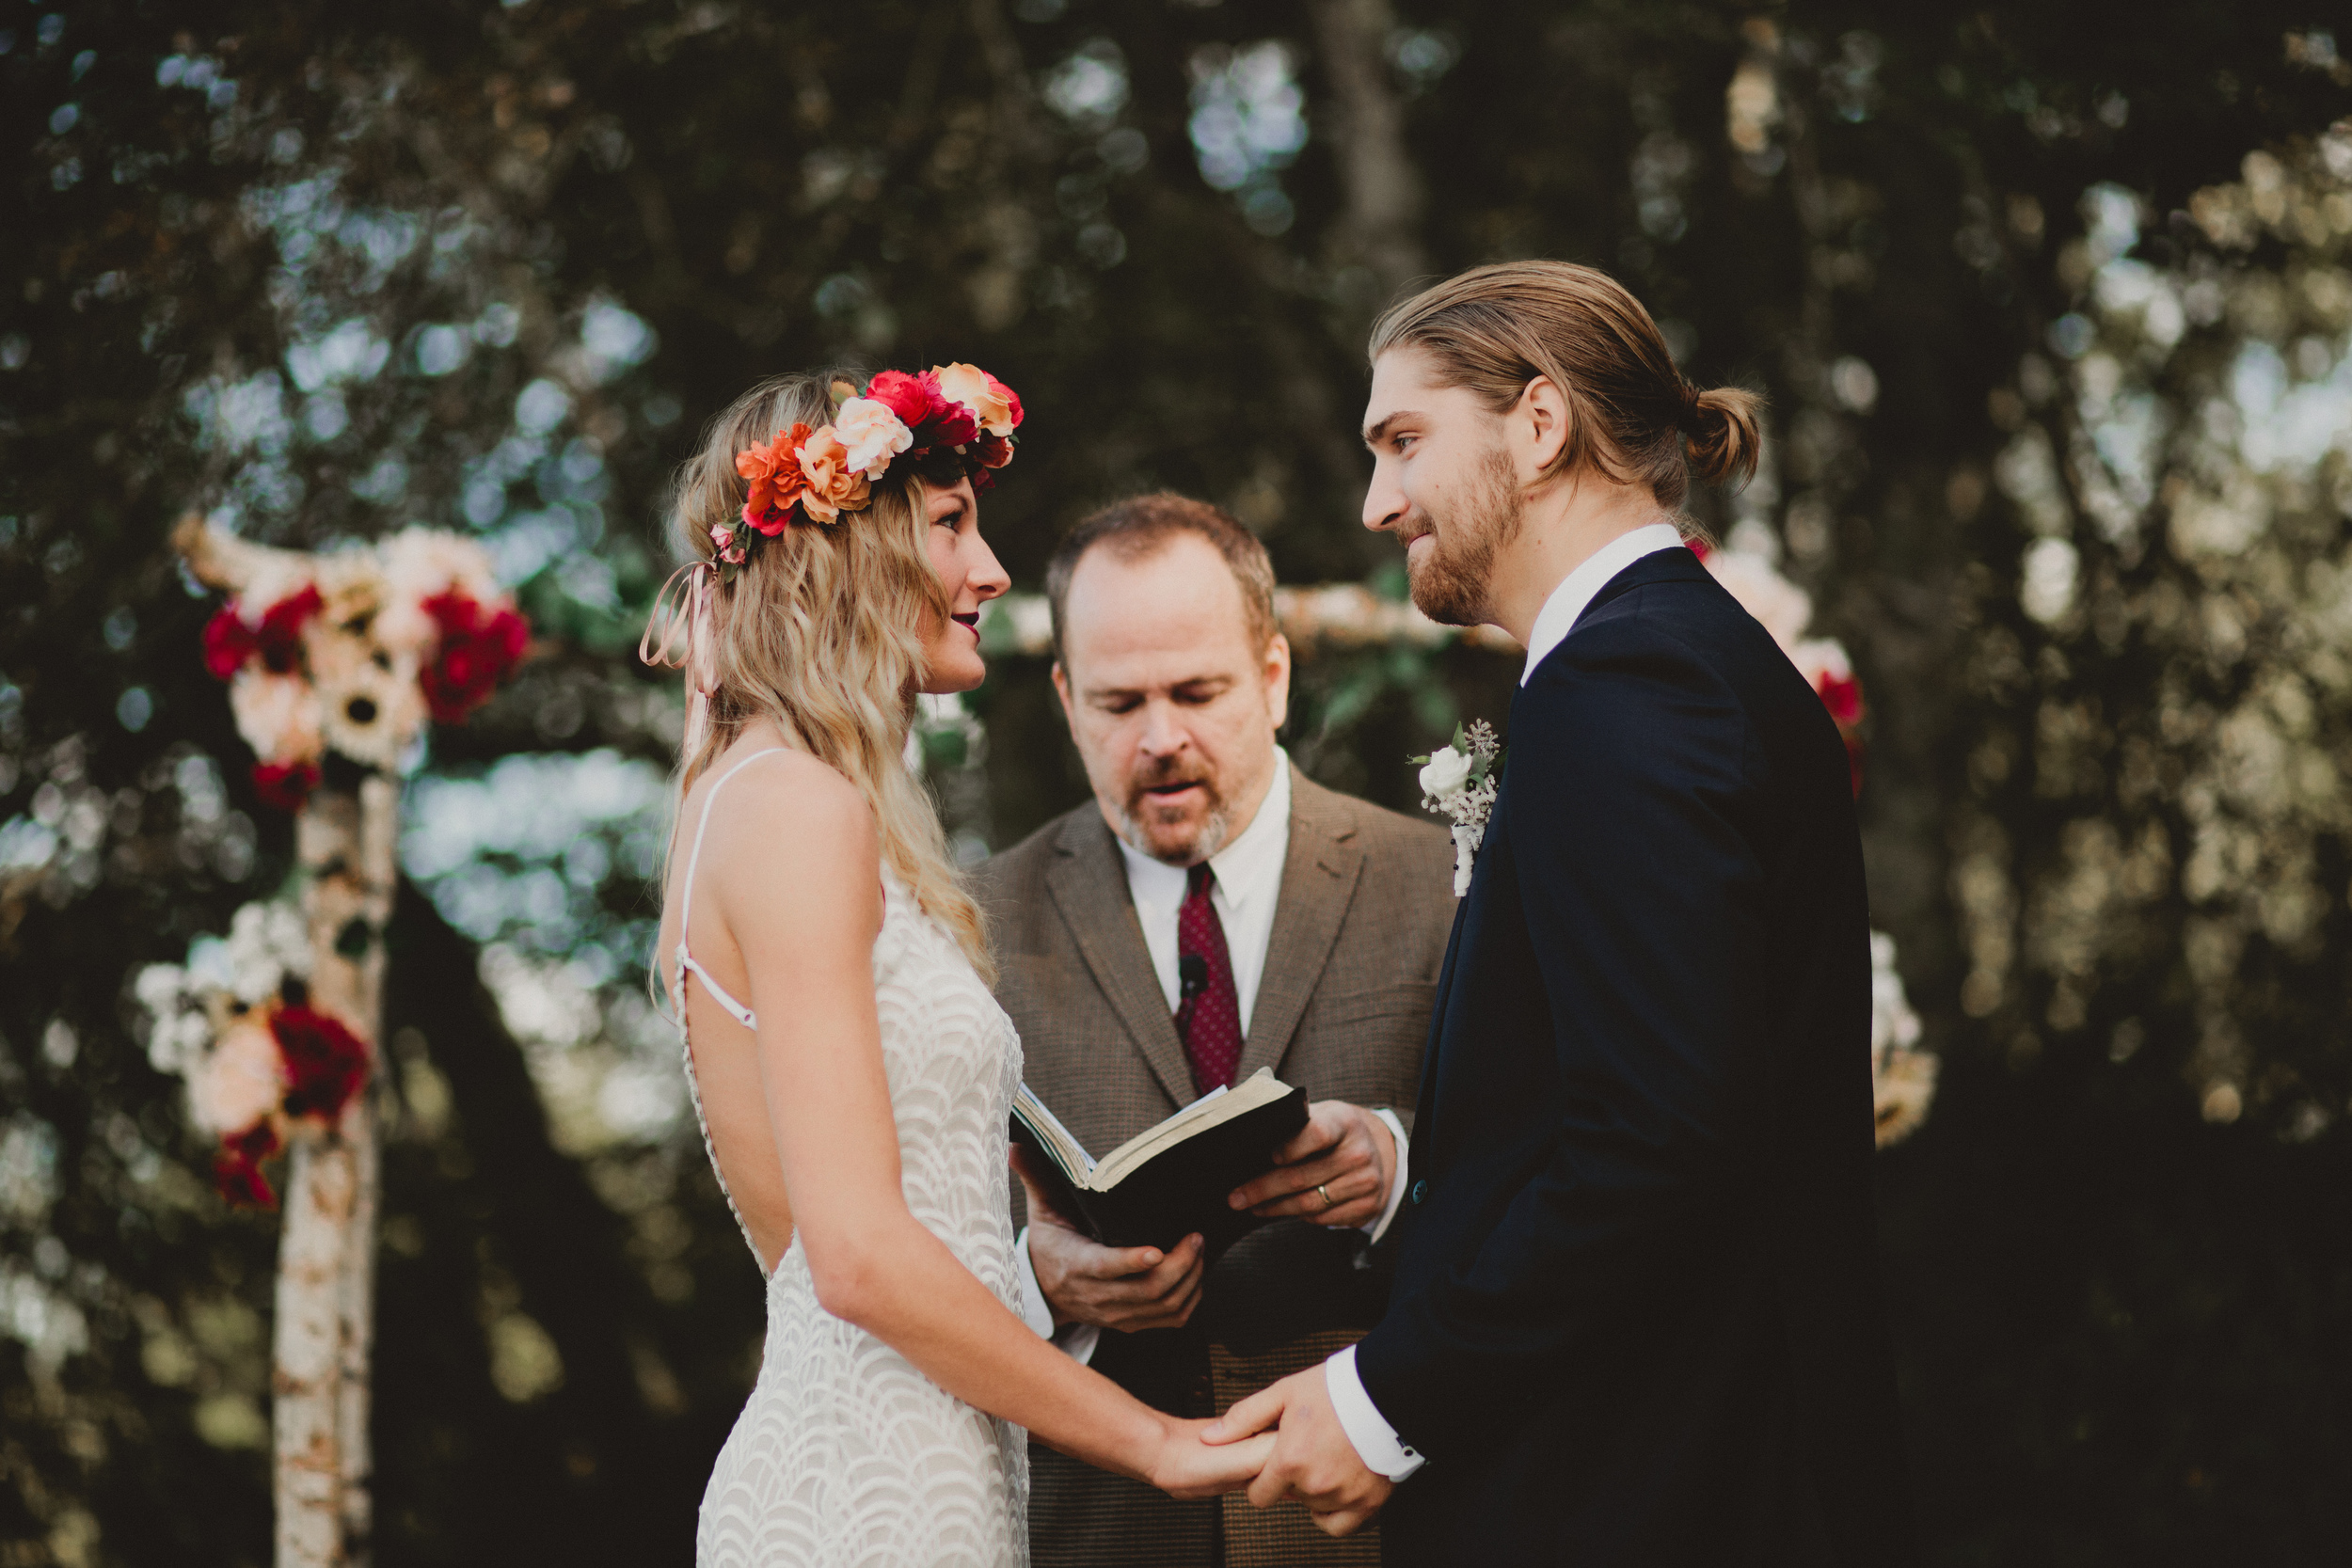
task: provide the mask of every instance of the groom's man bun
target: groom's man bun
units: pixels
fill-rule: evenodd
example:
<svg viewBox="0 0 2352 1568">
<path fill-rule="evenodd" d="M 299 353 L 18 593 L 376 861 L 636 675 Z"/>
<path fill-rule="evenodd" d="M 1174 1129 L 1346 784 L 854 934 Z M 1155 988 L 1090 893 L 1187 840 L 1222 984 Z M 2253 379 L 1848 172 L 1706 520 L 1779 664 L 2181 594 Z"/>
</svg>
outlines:
<svg viewBox="0 0 2352 1568">
<path fill-rule="evenodd" d="M 1154 556 L 1180 534 L 1198 536 L 1215 547 L 1232 573 L 1242 596 L 1246 625 L 1255 652 L 1263 650 L 1279 630 L 1274 605 L 1275 575 L 1264 546 L 1230 514 L 1213 504 L 1171 492 L 1158 492 L 1125 499 L 1100 509 L 1078 523 L 1058 544 L 1046 568 L 1046 592 L 1051 612 L 1053 657 L 1062 662 L 1068 589 L 1080 561 L 1095 547 L 1107 548 L 1118 561 L 1132 562 Z"/>
<path fill-rule="evenodd" d="M 1514 406 L 1527 385 L 1538 376 L 1549 377 L 1568 402 L 1574 422 L 1552 471 L 1571 474 L 1589 465 L 1618 483 L 1646 484 L 1665 509 L 1680 507 L 1692 471 L 1709 484 L 1753 476 L 1760 451 L 1759 396 L 1732 387 L 1702 390 L 1681 377 L 1649 312 L 1620 283 L 1592 267 L 1541 260 L 1493 264 L 1464 272 L 1390 309 L 1372 329 L 1368 359 L 1402 346 L 1420 349 L 1435 363 L 1441 385 L 1465 387 L 1499 414 Z"/>
</svg>

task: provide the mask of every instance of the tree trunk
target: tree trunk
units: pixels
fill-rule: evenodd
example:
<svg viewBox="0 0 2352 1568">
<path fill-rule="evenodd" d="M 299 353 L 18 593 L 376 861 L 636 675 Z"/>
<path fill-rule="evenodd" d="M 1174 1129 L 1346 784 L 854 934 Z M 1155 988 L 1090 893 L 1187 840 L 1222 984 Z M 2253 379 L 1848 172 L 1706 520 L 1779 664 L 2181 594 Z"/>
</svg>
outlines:
<svg viewBox="0 0 2352 1568">
<path fill-rule="evenodd" d="M 1331 145 L 1345 203 L 1342 223 L 1343 262 L 1367 267 L 1376 286 L 1378 304 L 1389 304 L 1428 269 L 1419 232 L 1425 197 L 1422 177 L 1404 141 L 1403 106 L 1391 82 L 1385 49 L 1397 22 L 1389 0 L 1313 0 L 1311 10 L 1338 116 Z"/>
<path fill-rule="evenodd" d="M 277 1559 L 279 1568 L 312 1568 L 366 1563 L 372 1520 L 368 1421 L 378 1161 L 372 1077 L 334 1130 L 297 1139 L 291 1160 L 276 1307 L 275 1394 Z M 310 879 L 305 895 L 313 948 L 312 1004 L 342 1020 L 376 1054 L 384 964 L 382 937 L 393 892 L 397 784 L 370 773 L 354 795 L 323 792 L 313 797 L 297 818 L 297 855 Z"/>
</svg>

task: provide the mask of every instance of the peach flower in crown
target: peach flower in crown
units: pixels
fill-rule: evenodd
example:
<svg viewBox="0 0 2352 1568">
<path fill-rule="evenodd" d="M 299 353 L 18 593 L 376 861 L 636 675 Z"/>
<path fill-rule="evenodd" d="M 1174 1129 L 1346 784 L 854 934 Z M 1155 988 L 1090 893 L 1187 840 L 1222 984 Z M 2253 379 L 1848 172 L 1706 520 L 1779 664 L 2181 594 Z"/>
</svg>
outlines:
<svg viewBox="0 0 2352 1568">
<path fill-rule="evenodd" d="M 874 482 L 882 479 L 894 458 L 910 449 L 914 438 L 908 427 L 886 404 L 865 398 L 851 398 L 844 401 L 836 412 L 832 429 L 845 450 L 845 467 Z"/>
<path fill-rule="evenodd" d="M 1017 393 L 987 372 L 969 363 L 958 363 L 932 369 L 940 389 L 946 398 L 971 408 L 980 431 L 999 438 L 1010 436 L 1025 416 Z"/>
<path fill-rule="evenodd" d="M 800 449 L 799 461 L 806 484 L 800 497 L 801 509 L 812 521 L 827 525 L 836 521 L 841 511 L 862 511 L 871 499 L 868 476 L 850 465 L 850 451 L 832 425 L 813 434 Z"/>
</svg>

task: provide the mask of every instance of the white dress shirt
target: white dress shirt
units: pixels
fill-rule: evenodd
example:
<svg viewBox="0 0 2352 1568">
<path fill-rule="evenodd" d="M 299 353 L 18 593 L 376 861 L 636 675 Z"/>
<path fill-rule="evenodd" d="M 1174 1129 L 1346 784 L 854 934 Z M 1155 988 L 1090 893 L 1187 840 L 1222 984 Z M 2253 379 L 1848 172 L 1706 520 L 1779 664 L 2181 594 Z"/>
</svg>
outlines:
<svg viewBox="0 0 2352 1568">
<path fill-rule="evenodd" d="M 1569 572 L 1549 596 L 1532 626 L 1520 684 L 1524 686 L 1543 659 L 1563 641 L 1599 591 L 1634 562 L 1661 550 L 1685 545 L 1680 531 L 1674 524 L 1662 521 L 1636 528 L 1613 539 Z"/>
<path fill-rule="evenodd" d="M 1277 748 L 1274 778 L 1249 824 L 1208 861 L 1212 875 L 1210 897 L 1223 929 L 1235 988 L 1240 1024 L 1246 1039 L 1271 939 L 1289 844 L 1292 797 L 1290 760 Z M 1143 853 L 1120 839 L 1132 902 L 1171 1014 L 1181 1002 L 1178 916 L 1187 891 L 1188 871 Z M 1099 1340 L 1099 1326 L 1078 1323 L 1055 1331 L 1051 1307 L 1037 1278 L 1025 1228 L 1017 1245 L 1025 1320 L 1082 1363 L 1089 1362 Z M 1407 1140 L 1399 1117 L 1385 1108 L 1376 1111 L 1393 1137 L 1397 1161 L 1382 1213 L 1363 1227 L 1376 1242 L 1393 1219 L 1406 1186 Z"/>
<path fill-rule="evenodd" d="M 1675 525 L 1663 521 L 1636 528 L 1610 541 L 1570 571 L 1547 598 L 1531 628 L 1520 685 L 1524 686 L 1540 663 L 1568 634 L 1599 590 L 1634 562 L 1663 549 L 1683 546 L 1682 534 Z M 1366 1466 L 1394 1481 L 1411 1475 L 1425 1459 L 1405 1445 L 1363 1388 L 1355 1366 L 1355 1347 L 1348 1346 L 1325 1362 L 1327 1389 L 1341 1425 Z"/>
</svg>

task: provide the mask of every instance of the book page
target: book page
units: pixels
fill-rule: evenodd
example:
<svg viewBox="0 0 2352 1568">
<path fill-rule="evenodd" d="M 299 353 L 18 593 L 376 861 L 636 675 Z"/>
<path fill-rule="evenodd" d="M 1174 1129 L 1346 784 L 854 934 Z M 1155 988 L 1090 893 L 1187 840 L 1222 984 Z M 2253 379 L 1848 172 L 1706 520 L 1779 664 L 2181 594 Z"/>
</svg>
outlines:
<svg viewBox="0 0 2352 1568">
<path fill-rule="evenodd" d="M 1280 1098 L 1292 1089 L 1274 1077 L 1270 1069 L 1261 1068 L 1247 1080 L 1229 1090 L 1223 1087 L 1207 1094 L 1152 1129 L 1118 1148 L 1095 1164 L 1087 1184 L 1093 1191 L 1107 1191 L 1128 1173 L 1149 1162 L 1155 1155 L 1202 1129 L 1238 1117 Z"/>
<path fill-rule="evenodd" d="M 1074 1185 L 1084 1188 L 1089 1185 L 1095 1163 L 1074 1137 L 1024 1082 L 1019 1085 L 1016 1112 L 1052 1154 Z"/>
</svg>

